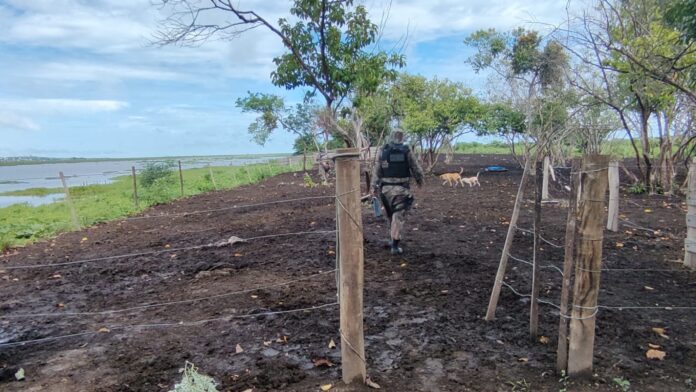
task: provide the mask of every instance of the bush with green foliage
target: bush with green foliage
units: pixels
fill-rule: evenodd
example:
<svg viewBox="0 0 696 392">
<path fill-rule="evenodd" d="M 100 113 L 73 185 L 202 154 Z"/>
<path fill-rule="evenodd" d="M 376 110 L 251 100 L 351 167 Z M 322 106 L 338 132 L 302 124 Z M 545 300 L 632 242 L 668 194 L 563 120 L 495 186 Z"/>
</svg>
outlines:
<svg viewBox="0 0 696 392">
<path fill-rule="evenodd" d="M 173 169 L 175 165 L 173 161 L 167 161 L 163 162 L 147 162 L 140 176 L 140 182 L 144 188 L 150 187 L 158 183 L 160 184 L 164 181 L 172 181 L 174 172 Z"/>
</svg>

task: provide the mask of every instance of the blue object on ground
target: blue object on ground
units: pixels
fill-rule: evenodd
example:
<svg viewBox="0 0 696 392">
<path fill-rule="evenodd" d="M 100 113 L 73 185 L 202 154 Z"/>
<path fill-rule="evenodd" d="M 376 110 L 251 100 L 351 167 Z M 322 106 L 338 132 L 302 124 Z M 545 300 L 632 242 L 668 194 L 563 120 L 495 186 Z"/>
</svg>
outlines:
<svg viewBox="0 0 696 392">
<path fill-rule="evenodd" d="M 380 217 L 381 215 L 381 205 L 379 200 L 377 197 L 373 197 L 372 199 L 372 203 L 375 217 Z"/>
<path fill-rule="evenodd" d="M 503 172 L 508 171 L 508 169 L 504 167 L 500 166 L 490 166 L 485 168 L 485 170 L 491 172 Z"/>
</svg>

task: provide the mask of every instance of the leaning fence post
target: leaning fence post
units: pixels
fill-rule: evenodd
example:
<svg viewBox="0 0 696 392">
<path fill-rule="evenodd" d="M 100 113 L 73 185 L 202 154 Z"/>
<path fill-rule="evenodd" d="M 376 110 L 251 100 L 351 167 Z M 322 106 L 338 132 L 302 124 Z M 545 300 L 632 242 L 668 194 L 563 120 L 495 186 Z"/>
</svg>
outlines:
<svg viewBox="0 0 696 392">
<path fill-rule="evenodd" d="M 687 223 L 687 235 L 685 241 L 685 250 L 684 265 L 690 268 L 696 268 L 696 158 L 694 158 L 690 166 L 689 172 L 687 196 L 687 203 L 688 207 L 686 219 Z"/>
<path fill-rule="evenodd" d="M 620 184 L 619 179 L 619 165 L 617 161 L 613 161 L 609 163 L 608 179 L 609 185 L 609 201 L 608 208 L 607 229 L 615 232 L 618 231 L 619 209 L 619 188 Z"/>
<path fill-rule="evenodd" d="M 216 191 L 218 190 L 212 169 L 209 163 L 208 165 L 209 173 L 213 186 Z"/>
<path fill-rule="evenodd" d="M 179 175 L 180 179 L 180 189 L 181 195 L 183 198 L 184 194 L 184 185 L 182 167 L 180 159 L 178 162 Z"/>
<path fill-rule="evenodd" d="M 71 198 L 68 185 L 67 184 L 62 170 L 59 175 L 64 191 L 66 203 L 68 204 L 70 210 L 72 222 L 74 227 L 78 230 L 81 228 L 76 210 Z"/>
<path fill-rule="evenodd" d="M 359 150 L 354 148 L 338 149 L 335 160 L 336 164 L 336 184 L 337 228 L 339 235 L 338 249 L 339 253 L 339 285 L 341 352 L 342 358 L 342 378 L 345 384 L 356 382 L 364 382 L 366 378 L 366 367 L 364 350 L 363 319 L 363 241 L 360 195 L 360 173 Z"/>
<path fill-rule="evenodd" d="M 133 189 L 133 193 L 135 208 L 137 209 L 141 208 L 139 206 L 139 200 L 137 190 L 137 183 L 136 170 L 134 166 L 132 166 L 132 177 Z"/>
<path fill-rule="evenodd" d="M 600 285 L 601 266 L 605 207 L 605 196 L 608 184 L 608 156 L 595 155 L 584 157 L 581 172 L 581 190 L 578 211 L 579 218 L 576 257 L 575 279 L 571 317 L 568 368 L 568 375 L 573 376 L 588 376 L 592 375 L 597 302 Z"/>
<path fill-rule="evenodd" d="M 565 237 L 564 261 L 561 293 L 557 357 L 557 371 L 560 373 L 567 370 L 568 358 L 568 301 L 570 294 L 571 277 L 574 264 L 574 254 L 576 233 L 577 213 L 577 198 L 579 186 L 579 175 L 580 163 L 577 159 L 573 159 L 570 178 L 570 187 L 569 204 Z"/>
<path fill-rule="evenodd" d="M 513 241 L 522 201 L 527 180 L 529 176 L 531 157 L 526 160 L 526 161 L 520 182 L 513 210 L 512 216 L 510 220 L 507 234 L 500 260 L 486 315 L 485 320 L 490 321 L 494 319 L 495 314 L 506 271 L 510 248 Z"/>
</svg>

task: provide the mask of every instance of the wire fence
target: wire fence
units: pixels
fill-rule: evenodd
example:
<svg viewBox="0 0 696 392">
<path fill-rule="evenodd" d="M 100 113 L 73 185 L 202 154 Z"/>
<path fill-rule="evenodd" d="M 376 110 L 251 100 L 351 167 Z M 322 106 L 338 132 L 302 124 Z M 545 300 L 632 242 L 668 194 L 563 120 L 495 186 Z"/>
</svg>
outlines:
<svg viewBox="0 0 696 392">
<path fill-rule="evenodd" d="M 119 308 L 69 312 L 39 312 L 8 314 L 0 314 L 0 319 L 22 319 L 68 317 L 111 316 L 173 306 L 187 305 L 204 301 L 218 300 L 243 294 L 286 287 L 328 275 L 339 275 L 336 268 L 291 280 L 194 298 L 190 298 L 170 301 L 150 302 Z M 301 312 L 307 312 L 337 306 L 337 301 L 319 305 L 289 310 L 258 312 L 241 315 L 229 315 L 192 321 L 170 322 L 124 325 L 108 325 L 100 329 L 19 341 L 0 343 L 0 347 L 12 347 L 48 343 L 60 340 L 107 334 L 118 331 L 126 333 L 144 329 L 195 326 L 213 322 Z M 26 269 L 49 268 L 89 264 L 100 262 L 134 258 L 144 256 L 150 256 L 183 251 L 225 247 L 252 241 L 286 237 L 336 234 L 337 230 L 315 230 L 286 233 L 267 234 L 243 238 L 233 236 L 228 239 L 199 245 L 141 252 L 137 252 L 63 262 L 22 265 L 6 265 L 1 268 L 6 271 Z M 296 201 L 335 198 L 337 202 L 337 208 L 345 208 L 340 197 L 360 191 L 355 189 L 335 196 L 318 196 L 266 202 L 227 208 L 183 213 L 187 215 L 194 213 L 212 212 L 236 208 L 240 208 L 287 203 Z M 351 216 L 352 221 L 357 219 Z"/>
</svg>

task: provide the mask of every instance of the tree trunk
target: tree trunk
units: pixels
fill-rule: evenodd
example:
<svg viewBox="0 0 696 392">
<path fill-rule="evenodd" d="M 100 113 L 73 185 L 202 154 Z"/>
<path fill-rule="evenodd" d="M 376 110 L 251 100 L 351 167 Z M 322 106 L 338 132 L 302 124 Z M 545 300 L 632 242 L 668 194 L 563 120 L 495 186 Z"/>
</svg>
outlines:
<svg viewBox="0 0 696 392">
<path fill-rule="evenodd" d="M 642 152 L 643 160 L 646 166 L 645 171 L 643 174 L 645 187 L 653 192 L 651 178 L 653 169 L 650 154 L 649 126 L 648 122 L 649 122 L 650 113 L 646 108 L 641 111 L 641 121 L 640 125 Z"/>
</svg>

